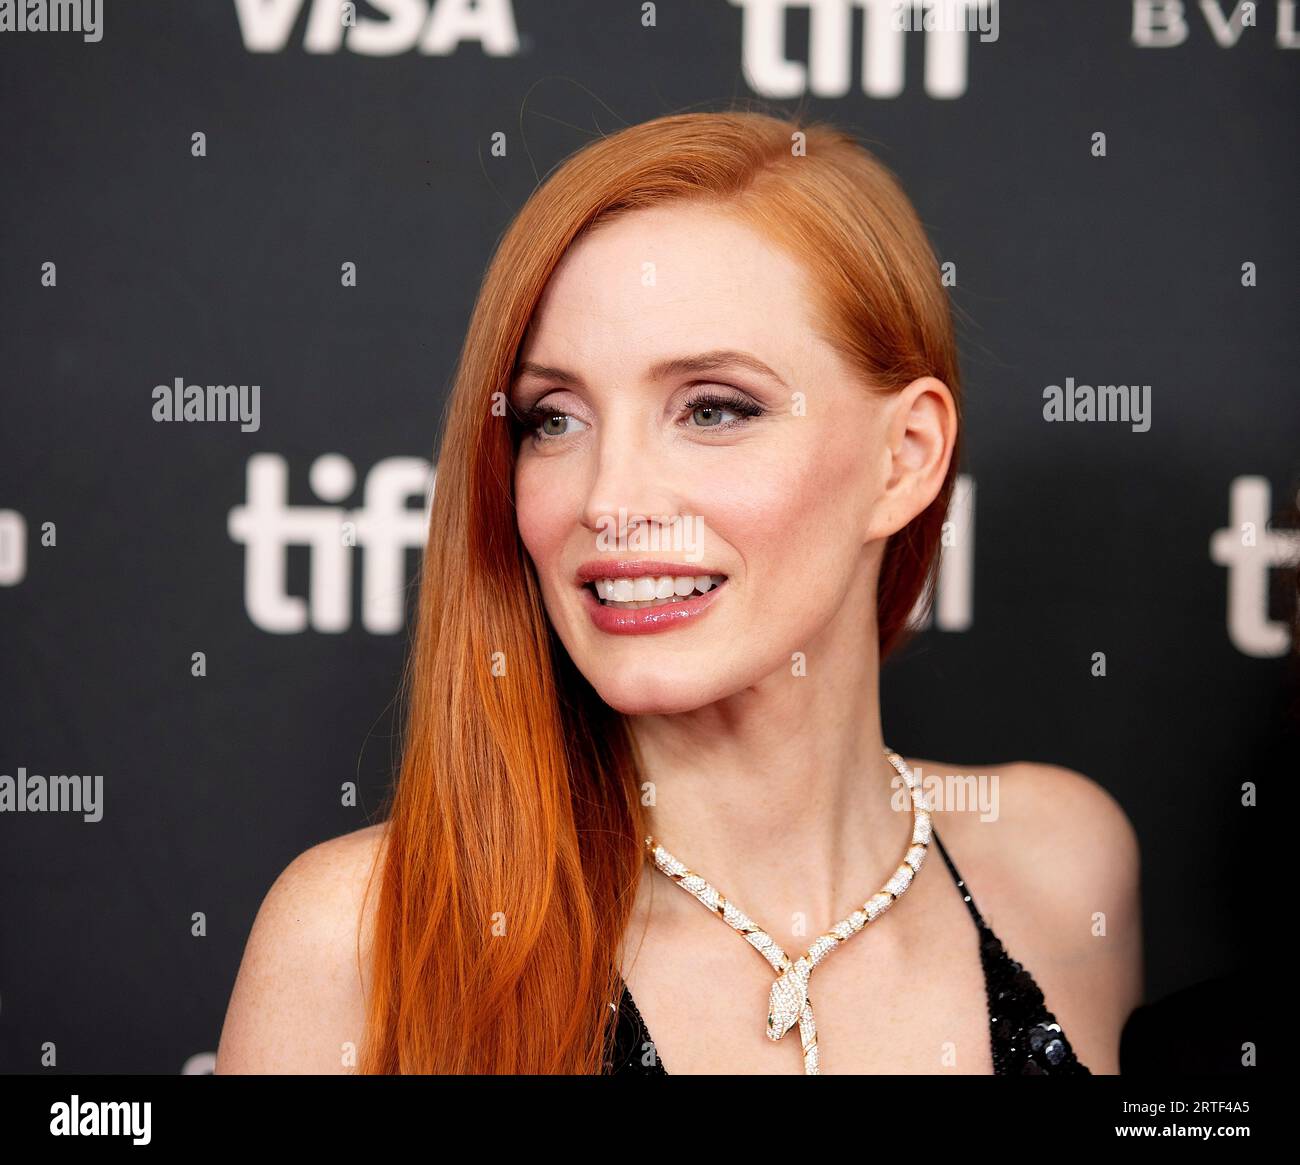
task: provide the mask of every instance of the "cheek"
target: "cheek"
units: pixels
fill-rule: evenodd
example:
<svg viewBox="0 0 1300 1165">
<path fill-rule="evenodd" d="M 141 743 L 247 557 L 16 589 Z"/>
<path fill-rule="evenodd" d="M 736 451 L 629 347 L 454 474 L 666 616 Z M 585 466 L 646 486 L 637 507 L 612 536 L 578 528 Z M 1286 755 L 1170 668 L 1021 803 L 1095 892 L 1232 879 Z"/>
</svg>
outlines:
<svg viewBox="0 0 1300 1165">
<path fill-rule="evenodd" d="M 558 482 L 546 482 L 533 464 L 525 460 L 517 463 L 514 487 L 517 523 L 521 540 L 538 569 L 544 576 L 546 567 L 563 546 L 567 528 L 568 505 L 562 489 L 555 488 Z"/>
<path fill-rule="evenodd" d="M 709 523 L 759 576 L 788 571 L 804 580 L 818 573 L 816 565 L 834 560 L 859 527 L 855 499 L 862 497 L 861 468 L 834 435 L 810 432 L 808 441 L 789 442 L 780 450 L 745 463 L 740 458 L 726 475 L 720 475 L 710 490 Z"/>
</svg>

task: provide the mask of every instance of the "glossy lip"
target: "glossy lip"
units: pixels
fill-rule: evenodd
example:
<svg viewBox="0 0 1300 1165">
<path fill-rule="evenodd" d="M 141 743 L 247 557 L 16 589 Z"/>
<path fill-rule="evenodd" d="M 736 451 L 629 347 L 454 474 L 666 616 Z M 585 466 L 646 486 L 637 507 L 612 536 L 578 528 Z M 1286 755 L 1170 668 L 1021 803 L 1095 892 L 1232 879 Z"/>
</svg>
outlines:
<svg viewBox="0 0 1300 1165">
<path fill-rule="evenodd" d="M 685 625 L 709 609 L 728 583 L 724 582 L 699 595 L 661 606 L 632 609 L 620 609 L 604 606 L 589 585 L 580 587 L 583 603 L 595 627 L 599 630 L 610 634 L 629 635 L 649 634 L 673 629 Z M 596 577 L 628 577 L 603 574 Z M 719 572 L 701 572 L 715 574 Z"/>
<path fill-rule="evenodd" d="M 726 585 L 725 581 L 704 594 L 661 606 L 624 610 L 604 606 L 589 586 L 582 586 L 583 602 L 596 628 L 607 633 L 635 635 L 669 630 L 683 625 L 709 609 Z"/>
</svg>

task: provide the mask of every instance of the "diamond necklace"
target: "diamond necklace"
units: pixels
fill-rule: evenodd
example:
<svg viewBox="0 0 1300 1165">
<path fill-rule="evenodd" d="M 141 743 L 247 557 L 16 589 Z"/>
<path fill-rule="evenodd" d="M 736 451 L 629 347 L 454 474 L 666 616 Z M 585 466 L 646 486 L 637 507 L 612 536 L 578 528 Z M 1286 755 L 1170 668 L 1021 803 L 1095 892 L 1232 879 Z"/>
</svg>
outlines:
<svg viewBox="0 0 1300 1165">
<path fill-rule="evenodd" d="M 880 916 L 905 892 L 924 860 L 932 834 L 929 807 L 919 783 L 901 756 L 886 746 L 883 754 L 904 780 L 911 794 L 913 813 L 913 833 L 903 861 L 881 889 L 856 910 L 817 939 L 806 952 L 793 962 L 773 939 L 709 883 L 688 868 L 648 835 L 643 843 L 657 868 L 741 934 L 766 960 L 779 975 L 770 991 L 767 1020 L 767 1037 L 778 1042 L 793 1025 L 798 1022 L 806 1074 L 819 1074 L 817 1036 L 808 984 L 811 972 L 832 950 Z"/>
</svg>

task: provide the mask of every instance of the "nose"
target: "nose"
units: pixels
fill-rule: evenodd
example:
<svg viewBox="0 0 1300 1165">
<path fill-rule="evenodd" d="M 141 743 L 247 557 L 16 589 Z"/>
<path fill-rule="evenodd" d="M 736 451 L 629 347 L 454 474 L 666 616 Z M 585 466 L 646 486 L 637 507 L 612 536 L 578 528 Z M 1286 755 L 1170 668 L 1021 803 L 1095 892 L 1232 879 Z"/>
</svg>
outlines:
<svg viewBox="0 0 1300 1165">
<path fill-rule="evenodd" d="M 584 503 L 582 522 L 596 536 L 627 536 L 638 523 L 647 526 L 676 519 L 679 514 L 680 499 L 675 488 L 667 452 L 645 433 L 637 434 L 630 418 L 625 418 L 623 424 L 606 424 L 596 443 L 591 481 Z"/>
</svg>

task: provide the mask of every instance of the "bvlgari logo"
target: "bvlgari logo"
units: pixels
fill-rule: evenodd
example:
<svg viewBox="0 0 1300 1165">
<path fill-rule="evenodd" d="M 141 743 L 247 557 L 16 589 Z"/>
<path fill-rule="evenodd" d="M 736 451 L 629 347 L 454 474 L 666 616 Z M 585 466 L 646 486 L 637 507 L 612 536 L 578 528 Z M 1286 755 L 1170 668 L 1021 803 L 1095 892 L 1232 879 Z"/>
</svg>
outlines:
<svg viewBox="0 0 1300 1165">
<path fill-rule="evenodd" d="M 1198 6 L 1178 0 L 1134 0 L 1132 7 L 1132 41 L 1139 48 L 1174 48 L 1190 41 L 1200 41 L 1202 33 L 1195 25 L 1199 22 L 1189 11 L 1197 11 L 1213 41 L 1221 48 L 1230 49 L 1245 41 L 1257 40 L 1268 31 L 1260 32 L 1260 10 L 1272 9 L 1273 41 L 1278 49 L 1300 49 L 1300 34 L 1297 30 L 1297 0 L 1276 0 L 1272 6 L 1262 1 L 1239 0 L 1227 10 L 1216 0 L 1201 0 Z"/>
<path fill-rule="evenodd" d="M 506 57 L 519 54 L 520 43 L 511 0 L 478 0 L 473 5 L 465 0 L 369 0 L 364 6 L 345 0 L 235 0 L 235 8 L 244 45 L 249 52 L 272 53 L 285 51 L 305 9 L 307 13 L 301 47 L 308 53 L 329 54 L 344 50 L 366 56 L 390 56 L 412 51 L 427 55 L 449 55 L 463 42 L 477 42 L 487 56 Z M 377 11 L 381 16 L 366 15 L 367 10 Z"/>
</svg>

